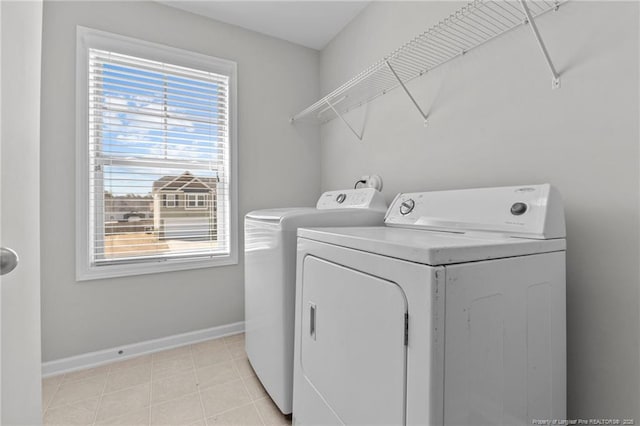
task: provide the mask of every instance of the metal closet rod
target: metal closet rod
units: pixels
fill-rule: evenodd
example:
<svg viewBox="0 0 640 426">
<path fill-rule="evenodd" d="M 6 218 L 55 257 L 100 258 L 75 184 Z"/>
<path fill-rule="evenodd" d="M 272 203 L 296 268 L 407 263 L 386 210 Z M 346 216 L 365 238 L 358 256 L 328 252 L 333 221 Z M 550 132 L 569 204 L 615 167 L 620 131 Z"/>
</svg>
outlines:
<svg viewBox="0 0 640 426">
<path fill-rule="evenodd" d="M 558 88 L 560 84 L 559 74 L 555 68 L 535 22 L 536 18 L 552 10 L 558 10 L 559 6 L 568 0 L 551 1 L 547 0 L 474 0 L 358 74 L 317 102 L 290 118 L 292 123 L 306 116 L 313 115 L 322 122 L 338 117 L 359 140 L 363 137 L 342 115 L 400 86 L 426 122 L 427 116 L 407 86 L 408 82 L 492 40 L 497 37 L 522 25 L 529 25 L 552 75 L 552 88 Z"/>
</svg>

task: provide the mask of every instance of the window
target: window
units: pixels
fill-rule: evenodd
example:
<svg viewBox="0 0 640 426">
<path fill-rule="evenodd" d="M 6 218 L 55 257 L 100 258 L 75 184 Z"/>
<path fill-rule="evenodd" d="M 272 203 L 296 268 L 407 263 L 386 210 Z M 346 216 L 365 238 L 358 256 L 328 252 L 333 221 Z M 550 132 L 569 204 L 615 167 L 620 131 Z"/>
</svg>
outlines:
<svg viewBox="0 0 640 426">
<path fill-rule="evenodd" d="M 168 208 L 172 208 L 176 207 L 176 195 L 174 194 L 163 194 L 163 199 L 164 207 Z"/>
<path fill-rule="evenodd" d="M 207 209 L 207 193 L 188 193 L 186 200 L 186 209 Z"/>
<path fill-rule="evenodd" d="M 236 65 L 232 62 L 85 28 L 78 27 L 77 78 L 78 223 L 77 242 L 77 279 L 81 280 L 204 267 L 237 263 L 237 246 L 235 140 L 235 95 Z"/>
</svg>

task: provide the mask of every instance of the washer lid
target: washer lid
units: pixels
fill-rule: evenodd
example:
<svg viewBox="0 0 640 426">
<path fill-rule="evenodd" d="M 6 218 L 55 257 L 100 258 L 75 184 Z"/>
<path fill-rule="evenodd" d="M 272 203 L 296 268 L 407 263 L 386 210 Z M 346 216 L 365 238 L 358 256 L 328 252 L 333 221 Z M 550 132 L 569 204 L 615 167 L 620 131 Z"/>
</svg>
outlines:
<svg viewBox="0 0 640 426">
<path fill-rule="evenodd" d="M 566 250 L 566 239 L 554 239 L 542 240 L 515 238 L 491 233 L 457 233 L 376 226 L 371 227 L 313 228 L 302 228 L 297 231 L 299 237 L 395 258 L 433 266 L 535 254 Z"/>
<path fill-rule="evenodd" d="M 343 225 L 350 226 L 358 224 L 366 225 L 375 225 L 382 222 L 387 209 L 382 195 L 374 188 L 351 189 L 324 192 L 319 199 L 315 208 L 309 207 L 280 208 L 256 210 L 248 213 L 245 219 L 267 222 L 278 223 L 292 227 L 303 226 L 338 226 Z"/>
<path fill-rule="evenodd" d="M 316 208 L 306 207 L 295 207 L 293 208 L 279 208 L 258 210 L 247 213 L 246 217 L 253 219 L 271 221 L 279 221 L 283 218 L 288 217 L 309 214 L 311 214 L 318 211 Z"/>
<path fill-rule="evenodd" d="M 325 226 L 329 227 L 338 226 L 355 226 L 360 225 L 365 226 L 382 225 L 384 218 L 384 212 L 379 210 L 356 208 L 352 208 L 332 209 L 322 210 L 314 208 L 290 208 L 288 209 L 274 209 L 254 211 L 247 214 L 245 222 L 252 221 L 263 226 L 276 226 L 283 230 L 295 231 L 300 227 L 318 227 Z"/>
</svg>

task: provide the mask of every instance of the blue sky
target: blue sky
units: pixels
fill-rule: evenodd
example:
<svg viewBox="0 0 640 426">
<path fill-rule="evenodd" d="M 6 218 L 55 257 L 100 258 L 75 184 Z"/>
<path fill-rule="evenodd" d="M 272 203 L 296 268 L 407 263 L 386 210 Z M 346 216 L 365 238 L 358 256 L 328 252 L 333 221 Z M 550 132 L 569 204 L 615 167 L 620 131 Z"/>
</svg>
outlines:
<svg viewBox="0 0 640 426">
<path fill-rule="evenodd" d="M 224 113 L 215 101 L 218 84 L 184 77 L 172 76 L 165 77 L 159 73 L 128 66 L 105 64 L 102 69 L 100 93 L 104 103 L 112 110 L 97 112 L 103 123 L 99 127 L 102 152 L 105 157 L 142 160 L 184 159 L 190 162 L 208 162 L 212 154 L 219 154 L 222 147 L 215 140 L 223 129 L 218 124 L 209 122 L 218 118 L 218 112 Z M 164 175 L 178 175 L 189 169 L 185 166 L 161 170 L 159 174 L 138 164 L 134 166 L 113 165 L 104 167 L 104 188 L 115 196 L 131 193 L 143 195 L 150 193 L 153 181 Z M 190 170 L 195 176 L 212 177 L 216 175 L 214 171 Z"/>
</svg>

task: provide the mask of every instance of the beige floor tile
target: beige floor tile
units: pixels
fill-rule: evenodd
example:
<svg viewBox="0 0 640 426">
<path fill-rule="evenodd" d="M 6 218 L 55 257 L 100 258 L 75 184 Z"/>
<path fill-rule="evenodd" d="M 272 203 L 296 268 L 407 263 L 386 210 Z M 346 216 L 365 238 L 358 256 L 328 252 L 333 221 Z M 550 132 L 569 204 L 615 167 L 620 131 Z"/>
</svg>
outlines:
<svg viewBox="0 0 640 426">
<path fill-rule="evenodd" d="M 59 385 L 63 382 L 64 378 L 64 373 L 60 375 L 52 376 L 45 378 L 42 379 L 43 386 L 46 385 Z"/>
<path fill-rule="evenodd" d="M 232 358 L 230 353 L 226 346 L 223 343 L 222 346 L 212 346 L 208 348 L 204 347 L 197 349 L 193 350 L 193 359 L 196 367 L 200 368 L 222 362 L 231 360 Z"/>
<path fill-rule="evenodd" d="M 194 366 L 193 360 L 190 352 L 189 352 L 180 356 L 163 359 L 154 359 L 152 372 L 154 380 L 157 378 L 161 378 L 193 370 Z"/>
<path fill-rule="evenodd" d="M 239 373 L 242 377 L 254 376 L 256 374 L 255 373 L 249 362 L 248 358 L 244 357 L 242 358 L 238 358 L 233 361 L 235 366 Z"/>
<path fill-rule="evenodd" d="M 198 392 L 190 395 L 161 404 L 155 405 L 151 407 L 151 425 L 187 425 L 204 419 L 202 408 Z"/>
<path fill-rule="evenodd" d="M 48 409 L 43 416 L 43 425 L 62 425 L 66 426 L 77 425 L 89 425 L 93 424 L 94 418 L 98 403 L 98 399 L 97 397 L 70 404 L 64 405 Z"/>
<path fill-rule="evenodd" d="M 107 378 L 107 382 L 105 390 L 105 393 L 108 393 L 150 382 L 151 378 L 151 363 L 146 363 L 124 369 L 113 371 L 110 372 Z"/>
<path fill-rule="evenodd" d="M 53 407 L 66 404 L 70 404 L 87 399 L 100 396 L 104 388 L 106 379 L 107 378 L 100 376 L 95 377 L 79 381 L 66 383 L 61 384 L 54 396 L 51 402 L 50 406 Z"/>
<path fill-rule="evenodd" d="M 227 343 L 243 342 L 244 344 L 245 338 L 245 333 L 239 333 L 234 335 L 226 336 L 222 339 Z"/>
<path fill-rule="evenodd" d="M 196 426 L 206 426 L 205 412 L 210 425 L 260 425 L 265 417 L 273 424 L 289 424 L 272 405 L 249 363 L 244 348 L 244 334 L 238 334 L 220 339 L 216 339 L 140 357 L 44 379 L 43 384 L 43 417 L 47 424 L 90 425 L 95 421 L 95 425 L 147 426 L 151 424 Z"/>
<path fill-rule="evenodd" d="M 196 352 L 204 350 L 217 349 L 221 348 L 226 346 L 223 339 L 211 339 L 213 340 L 208 340 L 197 343 L 191 345 L 192 352 Z"/>
<path fill-rule="evenodd" d="M 262 384 L 257 377 L 252 375 L 253 376 L 247 376 L 242 378 L 245 385 L 250 396 L 254 401 L 268 396 L 268 395 Z"/>
<path fill-rule="evenodd" d="M 150 409 L 148 407 L 129 412 L 125 415 L 96 422 L 95 425 L 98 426 L 149 426 Z"/>
<path fill-rule="evenodd" d="M 90 368 L 64 374 L 64 382 L 71 382 L 99 376 L 106 376 L 110 369 L 110 365 L 101 366 Z"/>
<path fill-rule="evenodd" d="M 194 370 L 187 372 L 156 380 L 154 374 L 154 379 L 152 383 L 152 404 L 156 404 L 178 398 L 198 391 L 197 379 Z"/>
<path fill-rule="evenodd" d="M 150 402 L 150 384 L 143 384 L 143 385 L 132 387 L 122 390 L 110 393 L 105 393 L 101 399 L 96 419 L 98 421 L 103 421 L 108 419 L 122 416 L 129 413 L 149 406 Z"/>
<path fill-rule="evenodd" d="M 245 343 L 243 342 L 234 342 L 232 343 L 228 343 L 227 346 L 228 349 L 231 354 L 232 358 L 239 358 L 246 357 L 245 347 Z"/>
<path fill-rule="evenodd" d="M 205 413 L 207 417 L 215 416 L 221 413 L 238 407 L 250 403 L 251 399 L 241 380 L 236 381 L 212 387 L 201 391 L 202 402 L 204 407 Z"/>
<path fill-rule="evenodd" d="M 196 371 L 198 379 L 198 383 L 201 390 L 214 386 L 234 381 L 240 379 L 240 375 L 235 368 L 232 361 L 218 363 L 207 367 L 200 368 Z"/>
<path fill-rule="evenodd" d="M 140 356 L 121 361 L 116 362 L 109 364 L 112 372 L 139 366 L 144 365 L 150 364 L 152 359 L 152 355 L 144 355 Z"/>
<path fill-rule="evenodd" d="M 252 403 L 247 405 L 230 410 L 213 417 L 207 418 L 207 424 L 210 426 L 214 425 L 219 426 L 262 426 L 263 423 L 254 405 Z"/>
<path fill-rule="evenodd" d="M 191 354 L 191 350 L 190 345 L 185 345 L 187 346 L 183 346 L 166 350 L 152 354 L 153 361 L 170 359 L 180 357 L 189 354 Z"/>
<path fill-rule="evenodd" d="M 266 426 L 286 426 L 291 425 L 291 421 L 289 417 L 282 414 L 277 407 L 270 398 L 265 398 L 254 402 L 255 405 L 263 421 Z"/>
<path fill-rule="evenodd" d="M 60 385 L 60 381 L 50 381 L 47 379 L 42 380 L 42 410 L 45 411 L 48 407 L 52 400 Z"/>
</svg>

